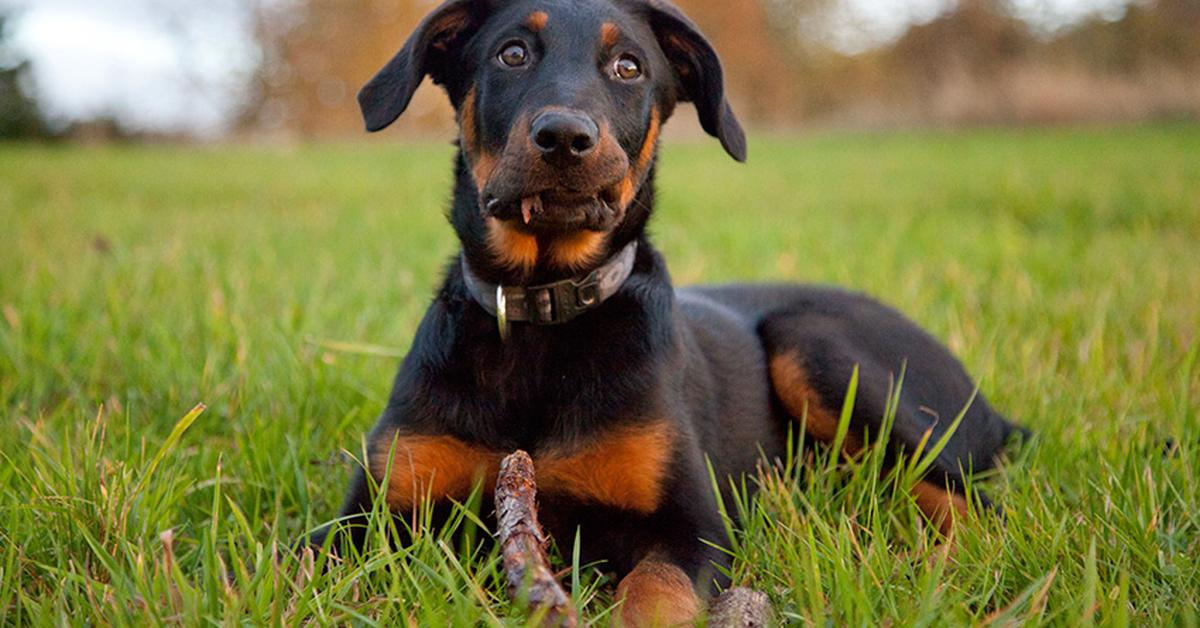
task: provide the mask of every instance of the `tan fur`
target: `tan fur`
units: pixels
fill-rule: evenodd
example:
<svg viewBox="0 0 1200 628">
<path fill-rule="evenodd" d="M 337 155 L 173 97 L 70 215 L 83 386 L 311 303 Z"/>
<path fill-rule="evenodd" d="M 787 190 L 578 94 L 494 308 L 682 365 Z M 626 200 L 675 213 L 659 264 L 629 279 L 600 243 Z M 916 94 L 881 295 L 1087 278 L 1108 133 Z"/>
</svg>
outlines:
<svg viewBox="0 0 1200 628">
<path fill-rule="evenodd" d="M 618 43 L 620 35 L 620 29 L 615 23 L 604 23 L 601 27 L 601 42 L 607 47 L 611 47 Z"/>
<path fill-rule="evenodd" d="M 432 36 L 432 47 L 442 51 L 446 51 L 453 36 L 469 26 L 470 22 L 470 14 L 465 10 L 447 12 L 442 16 L 441 20 L 431 25 L 430 29 Z"/>
<path fill-rule="evenodd" d="M 545 11 L 535 11 L 526 18 L 525 25 L 532 33 L 537 33 L 543 30 L 546 26 L 548 24 L 549 16 Z"/>
<path fill-rule="evenodd" d="M 969 513 L 968 503 L 964 497 L 946 488 L 927 481 L 923 481 L 914 486 L 911 491 L 918 507 L 937 528 L 942 535 L 948 538 L 952 536 L 953 528 L 955 521 L 965 519 Z"/>
<path fill-rule="evenodd" d="M 824 443 L 832 443 L 836 438 L 840 415 L 824 405 L 823 401 L 810 384 L 808 375 L 796 356 L 788 355 L 779 355 L 772 358 L 770 364 L 770 375 L 775 392 L 789 414 L 798 420 L 806 416 L 805 430 L 807 434 Z M 863 449 L 862 438 L 851 429 L 844 438 L 843 453 L 849 456 L 855 455 Z"/>
<path fill-rule="evenodd" d="M 523 233 L 507 223 L 494 218 L 488 218 L 487 222 L 489 234 L 489 246 L 498 263 L 509 269 L 530 272 L 537 263 L 539 252 L 539 245 L 535 236 Z"/>
<path fill-rule="evenodd" d="M 620 602 L 620 625 L 625 628 L 692 626 L 700 616 L 701 604 L 687 575 L 679 568 L 652 557 L 642 562 L 619 583 L 617 597 Z"/>
<path fill-rule="evenodd" d="M 472 86 L 464 99 L 459 112 L 460 142 L 470 168 L 474 177 L 478 191 L 482 191 L 486 186 L 496 168 L 497 158 L 481 146 L 478 135 L 476 114 L 477 98 L 476 90 Z"/>
<path fill-rule="evenodd" d="M 477 133 L 476 110 L 476 88 L 472 86 L 465 97 L 459 111 L 459 124 L 462 147 L 468 155 L 475 155 L 479 150 Z"/>
<path fill-rule="evenodd" d="M 584 231 L 579 233 L 564 236 L 554 241 L 549 248 L 550 263 L 557 268 L 574 271 L 578 271 L 598 262 L 605 252 L 604 247 L 608 238 L 608 234 L 591 231 Z"/>
<path fill-rule="evenodd" d="M 632 202 L 647 173 L 650 164 L 654 156 L 661 127 L 657 105 L 651 111 L 650 125 L 636 162 L 620 185 L 619 195 L 622 208 L 627 209 Z"/>
<path fill-rule="evenodd" d="M 584 448 L 570 451 L 540 452 L 534 456 L 540 493 L 563 495 L 591 503 L 647 514 L 658 508 L 672 453 L 673 433 L 666 422 L 620 429 L 595 439 Z M 480 479 L 486 491 L 492 492 L 503 454 L 473 446 L 450 436 L 398 436 L 393 432 L 371 443 L 369 466 L 372 476 L 380 482 L 387 478 L 387 502 L 394 511 L 409 511 L 427 498 L 436 501 L 465 498 Z"/>
<path fill-rule="evenodd" d="M 436 501 L 447 498 L 463 499 L 469 494 L 476 481 L 495 476 L 499 469 L 499 455 L 469 445 L 455 438 L 446 436 L 406 436 L 397 438 L 394 433 L 374 442 L 370 454 L 369 468 L 373 477 L 380 482 L 387 476 L 387 503 L 394 511 L 409 511 L 428 497 Z"/>
<path fill-rule="evenodd" d="M 657 510 L 662 497 L 663 486 L 671 459 L 674 435 L 666 421 L 649 425 L 622 429 L 594 440 L 584 449 L 567 453 L 555 453 L 535 459 L 540 486 L 548 493 L 563 493 L 582 500 L 647 514 Z"/>
</svg>

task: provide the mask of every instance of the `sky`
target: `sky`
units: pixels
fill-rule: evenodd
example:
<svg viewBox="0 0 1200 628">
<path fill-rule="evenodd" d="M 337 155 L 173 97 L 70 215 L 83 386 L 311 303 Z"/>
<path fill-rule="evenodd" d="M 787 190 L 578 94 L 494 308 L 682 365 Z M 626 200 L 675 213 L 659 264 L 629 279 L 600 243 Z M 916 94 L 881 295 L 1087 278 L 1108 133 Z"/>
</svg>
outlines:
<svg viewBox="0 0 1200 628">
<path fill-rule="evenodd" d="M 217 136 L 227 129 L 238 107 L 241 90 L 258 61 L 247 0 L 0 0 L 0 11 L 16 13 L 12 39 L 18 53 L 32 61 L 34 89 L 39 99 L 57 120 L 66 121 L 112 116 L 132 129 Z M 845 0 L 817 26 L 836 49 L 855 53 L 897 38 L 910 24 L 930 21 L 951 6 L 955 0 Z M 1012 0 L 1022 16 L 1049 32 L 1094 14 L 1118 20 L 1130 0 Z"/>
<path fill-rule="evenodd" d="M 258 52 L 253 44 L 251 23 L 241 1 L 231 0 L 0 0 L 0 9 L 16 10 L 12 26 L 12 43 L 20 55 L 32 61 L 33 81 L 37 97 L 54 118 L 65 121 L 111 116 L 130 127 L 141 130 L 216 135 L 225 130 L 238 104 L 238 92 L 255 66 Z"/>
</svg>

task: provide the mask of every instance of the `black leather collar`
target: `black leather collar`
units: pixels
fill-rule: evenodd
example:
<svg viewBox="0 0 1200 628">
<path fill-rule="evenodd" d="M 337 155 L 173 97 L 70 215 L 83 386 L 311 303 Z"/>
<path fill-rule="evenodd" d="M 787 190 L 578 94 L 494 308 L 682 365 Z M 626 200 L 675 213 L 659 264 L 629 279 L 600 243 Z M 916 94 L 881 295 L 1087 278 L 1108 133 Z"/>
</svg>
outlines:
<svg viewBox="0 0 1200 628">
<path fill-rule="evenodd" d="M 498 320 L 502 337 L 507 337 L 509 324 L 519 322 L 547 326 L 564 324 L 597 307 L 618 292 L 632 274 L 637 252 L 637 241 L 629 244 L 602 266 L 587 275 L 544 285 L 527 287 L 490 284 L 481 280 L 472 273 L 464 255 L 462 262 L 463 275 L 469 292 L 477 303 Z"/>
</svg>

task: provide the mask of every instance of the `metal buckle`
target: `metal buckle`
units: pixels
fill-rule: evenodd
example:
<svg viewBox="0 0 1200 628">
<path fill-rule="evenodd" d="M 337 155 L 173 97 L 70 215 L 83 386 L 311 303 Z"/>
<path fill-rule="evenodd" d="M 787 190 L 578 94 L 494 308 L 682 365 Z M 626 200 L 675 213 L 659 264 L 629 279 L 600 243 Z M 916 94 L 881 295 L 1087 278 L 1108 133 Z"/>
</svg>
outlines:
<svg viewBox="0 0 1200 628">
<path fill-rule="evenodd" d="M 600 297 L 600 284 L 597 280 L 583 284 L 576 287 L 575 294 L 576 306 L 580 309 L 588 309 L 598 304 Z"/>
<path fill-rule="evenodd" d="M 500 337 L 502 341 L 507 341 L 510 334 L 510 329 L 507 311 L 507 300 L 503 286 L 498 285 L 496 294 L 497 308 L 497 319 Z"/>
</svg>

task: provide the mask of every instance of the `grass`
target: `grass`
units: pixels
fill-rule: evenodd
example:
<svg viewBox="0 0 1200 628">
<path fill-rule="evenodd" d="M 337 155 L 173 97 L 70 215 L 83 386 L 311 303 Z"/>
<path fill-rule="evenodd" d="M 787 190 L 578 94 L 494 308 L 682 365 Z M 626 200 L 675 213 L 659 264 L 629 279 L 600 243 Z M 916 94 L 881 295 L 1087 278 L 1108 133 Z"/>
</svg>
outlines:
<svg viewBox="0 0 1200 628">
<path fill-rule="evenodd" d="M 0 146 L 0 624 L 287 623 L 520 625 L 529 620 L 503 596 L 495 554 L 458 545 L 447 534 L 423 531 L 410 549 L 381 550 L 389 522 L 379 517 L 370 552 L 345 564 L 315 566 L 278 549 L 334 515 L 362 436 L 385 403 L 392 375 L 455 243 L 441 213 L 448 193 L 449 147 L 372 145 L 293 148 L 91 148 Z M 1007 508 L 1006 524 L 986 518 L 963 528 L 955 557 L 942 556 L 911 502 L 886 490 L 914 479 L 908 470 L 880 476 L 876 454 L 842 465 L 820 452 L 798 452 L 790 469 L 765 475 L 760 499 L 725 504 L 747 515 L 735 543 L 735 580 L 768 591 L 785 621 L 820 625 L 933 624 L 1196 625 L 1200 595 L 1200 159 L 1200 127 L 1185 124 L 1116 129 L 817 136 L 793 140 L 758 138 L 748 167 L 736 167 L 712 144 L 672 145 L 662 159 L 660 210 L 652 228 L 678 282 L 779 279 L 840 284 L 871 292 L 908 313 L 959 353 L 995 405 L 1039 433 L 986 487 Z M 570 579 L 587 618 L 604 624 L 611 615 L 611 590 L 594 567 L 577 565 Z M 569 566 L 575 539 L 558 539 Z M 1167 437 L 1179 447 L 1163 456 Z"/>
</svg>

